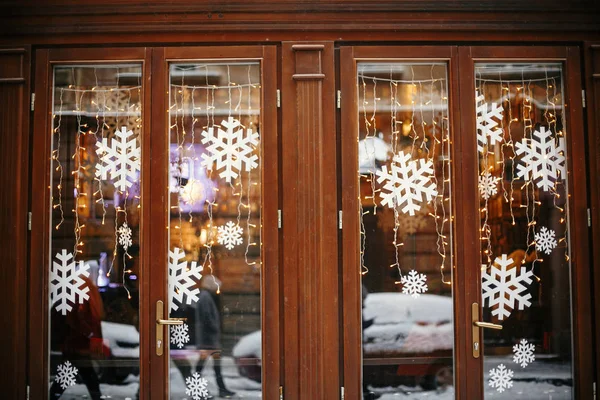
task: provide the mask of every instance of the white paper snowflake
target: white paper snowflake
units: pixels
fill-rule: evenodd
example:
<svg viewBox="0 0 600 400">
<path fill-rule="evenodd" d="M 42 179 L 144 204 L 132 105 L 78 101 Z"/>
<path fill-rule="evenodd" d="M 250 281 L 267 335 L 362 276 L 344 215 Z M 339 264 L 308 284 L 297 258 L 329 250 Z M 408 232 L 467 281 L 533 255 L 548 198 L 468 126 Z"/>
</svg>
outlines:
<svg viewBox="0 0 600 400">
<path fill-rule="evenodd" d="M 482 265 L 482 296 L 484 305 L 488 302 L 488 307 L 492 308 L 496 306 L 498 307 L 492 310 L 492 315 L 497 316 L 499 320 L 502 320 L 510 315 L 515 306 L 516 301 L 518 304 L 518 309 L 522 310 L 530 305 L 531 294 L 521 294 L 529 288 L 523 284 L 531 284 L 533 273 L 531 270 L 527 271 L 525 267 L 520 267 L 520 273 L 517 275 L 519 267 L 515 266 L 509 269 L 506 268 L 513 265 L 513 260 L 505 254 L 503 254 L 495 259 L 494 263 L 500 266 L 500 269 L 493 265 L 491 265 L 489 274 L 486 270 L 486 265 Z"/>
<path fill-rule="evenodd" d="M 229 183 L 234 179 L 238 177 L 238 173 L 242 171 L 242 163 L 245 167 L 245 171 L 249 171 L 257 167 L 258 156 L 253 153 L 253 147 L 258 145 L 259 135 L 248 128 L 244 128 L 239 121 L 230 116 L 227 121 L 223 120 L 217 130 L 216 136 L 214 126 L 209 127 L 207 131 L 202 131 L 202 144 L 208 144 L 207 150 L 209 154 L 202 154 L 202 163 L 208 170 L 212 170 L 214 161 L 217 163 L 216 170 L 221 171 L 218 175 Z"/>
<path fill-rule="evenodd" d="M 191 377 L 186 377 L 186 395 L 191 396 L 195 400 L 207 399 L 209 395 L 207 387 L 208 385 L 206 378 L 201 377 L 199 373 L 195 372 Z"/>
<path fill-rule="evenodd" d="M 177 345 L 178 348 L 182 348 L 184 344 L 188 343 L 190 339 L 188 332 L 189 329 L 187 324 L 183 323 L 185 324 L 179 325 L 172 325 L 170 331 L 170 339 L 171 343 Z"/>
<path fill-rule="evenodd" d="M 128 248 L 132 245 L 132 231 L 130 227 L 128 226 L 126 222 L 121 225 L 117 231 L 118 237 L 118 242 L 127 252 Z"/>
<path fill-rule="evenodd" d="M 409 273 L 401 278 L 401 282 L 403 286 L 402 292 L 406 294 L 410 294 L 414 298 L 418 298 L 421 293 L 425 293 L 428 289 L 426 282 L 426 275 L 422 274 L 418 274 L 416 270 L 411 270 Z"/>
<path fill-rule="evenodd" d="M 535 360 L 534 350 L 535 346 L 527 341 L 526 339 L 522 339 L 519 344 L 513 345 L 513 350 L 514 354 L 513 359 L 514 362 L 521 365 L 522 368 L 524 368 Z"/>
<path fill-rule="evenodd" d="M 64 363 L 57 366 L 57 373 L 55 379 L 56 382 L 59 383 L 62 389 L 67 389 L 67 388 L 76 384 L 76 377 L 78 373 L 78 369 L 71 364 L 69 360 Z"/>
<path fill-rule="evenodd" d="M 540 127 L 540 129 L 534 131 L 531 139 L 524 138 L 521 142 L 516 142 L 516 154 L 522 157 L 516 171 L 517 175 L 524 179 L 531 179 L 535 181 L 537 186 L 547 192 L 555 184 L 553 183 L 566 175 L 565 166 L 565 147 L 564 138 L 558 138 L 558 146 L 550 131 L 546 131 L 545 127 Z"/>
<path fill-rule="evenodd" d="M 497 184 L 500 179 L 495 177 L 491 174 L 489 172 L 485 172 L 485 174 L 479 176 L 479 183 L 478 185 L 481 197 L 486 200 L 497 193 Z"/>
<path fill-rule="evenodd" d="M 84 301 L 89 299 L 89 288 L 85 286 L 85 282 L 82 277 L 89 277 L 89 265 L 81 261 L 77 264 L 73 258 L 73 254 L 64 249 L 55 255 L 59 262 L 53 261 L 50 271 L 50 298 L 51 304 L 55 305 L 56 310 L 64 315 L 73 309 L 72 305 L 78 304 L 83 304 Z"/>
<path fill-rule="evenodd" d="M 225 246 L 229 250 L 233 249 L 234 246 L 241 244 L 243 240 L 242 236 L 243 230 L 240 226 L 235 224 L 231 220 L 224 225 L 218 227 L 218 243 Z"/>
<path fill-rule="evenodd" d="M 557 246 L 557 242 L 555 238 L 555 232 L 545 227 L 541 227 L 539 232 L 535 234 L 536 248 L 540 251 L 542 251 L 549 255 L 552 251 Z"/>
<path fill-rule="evenodd" d="M 395 155 L 391 164 L 391 169 L 389 173 L 386 165 L 376 172 L 378 184 L 385 183 L 381 191 L 382 204 L 392 208 L 406 204 L 401 210 L 403 213 L 407 213 L 412 216 L 422 207 L 419 203 L 424 201 L 428 203 L 437 195 L 437 189 L 430 176 L 434 173 L 432 161 L 422 159 L 416 160 L 412 160 L 410 154 L 402 152 Z"/>
<path fill-rule="evenodd" d="M 500 364 L 497 368 L 490 370 L 490 374 L 489 387 L 496 388 L 498 392 L 502 393 L 505 389 L 512 388 L 513 384 L 512 380 L 514 372 L 510 369 L 507 369 L 504 364 Z"/>
<path fill-rule="evenodd" d="M 503 130 L 498 127 L 499 121 L 502 121 L 503 117 L 503 107 L 498 105 L 497 103 L 491 103 L 491 109 L 488 103 L 485 102 L 485 96 L 476 91 L 476 113 L 477 147 L 479 152 L 483 152 L 484 148 L 488 143 L 492 145 L 502 141 Z"/>
<path fill-rule="evenodd" d="M 194 261 L 188 268 L 188 263 L 185 259 L 185 253 L 179 248 L 175 247 L 173 251 L 169 251 L 169 270 L 168 285 L 170 309 L 172 311 L 178 310 L 179 306 L 184 304 L 184 296 L 185 298 L 185 304 L 191 304 L 198 301 L 198 295 L 200 291 L 197 286 L 197 281 L 201 280 L 202 274 L 203 266 Z"/>
<path fill-rule="evenodd" d="M 114 187 L 123 192 L 128 188 L 132 186 L 137 179 L 137 174 L 140 169 L 140 160 L 141 150 L 137 143 L 137 138 L 128 139 L 134 134 L 124 126 L 115 132 L 115 136 L 111 140 L 110 147 L 108 144 L 108 138 L 104 138 L 100 141 L 95 142 L 97 147 L 96 152 L 100 159 L 96 166 L 96 176 L 103 180 L 108 179 L 109 172 L 114 182 Z"/>
</svg>

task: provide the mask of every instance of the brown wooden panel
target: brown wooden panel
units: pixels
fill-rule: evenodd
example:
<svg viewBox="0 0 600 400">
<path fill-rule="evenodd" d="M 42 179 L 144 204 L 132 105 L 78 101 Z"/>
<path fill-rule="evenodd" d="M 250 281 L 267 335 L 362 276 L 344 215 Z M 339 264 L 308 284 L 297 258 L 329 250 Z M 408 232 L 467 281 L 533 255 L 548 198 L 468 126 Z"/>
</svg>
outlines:
<svg viewBox="0 0 600 400">
<path fill-rule="evenodd" d="M 3 356 L 0 362 L 0 385 L 6 398 L 24 398 L 26 382 L 27 322 L 27 224 L 29 167 L 29 48 L 0 50 L 0 117 L 0 151 L 2 155 L 0 163 L 1 176 L 0 185 L 3 189 L 0 194 L 0 251 L 4 256 L 2 271 L 0 273 L 0 303 L 5 307 L 0 321 L 4 330 L 0 344 L 0 352 Z"/>
<path fill-rule="evenodd" d="M 339 359 L 337 231 L 336 152 L 333 52 L 333 42 L 299 43 L 285 42 L 282 49 L 282 69 L 283 173 L 283 236 L 284 262 L 282 269 L 284 283 L 285 339 L 285 399 L 336 399 L 339 395 Z"/>
</svg>

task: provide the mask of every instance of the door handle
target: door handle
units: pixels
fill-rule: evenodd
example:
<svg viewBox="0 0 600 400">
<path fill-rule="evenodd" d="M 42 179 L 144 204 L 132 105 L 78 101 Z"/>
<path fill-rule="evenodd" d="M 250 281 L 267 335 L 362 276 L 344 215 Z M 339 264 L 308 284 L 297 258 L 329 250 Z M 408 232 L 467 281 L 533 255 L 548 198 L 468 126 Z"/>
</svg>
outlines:
<svg viewBox="0 0 600 400">
<path fill-rule="evenodd" d="M 164 319 L 164 305 L 163 301 L 159 300 L 156 304 L 156 355 L 161 356 L 163 355 L 164 341 L 164 326 L 177 325 L 182 325 L 185 319 L 181 318 L 170 318 Z"/>
<path fill-rule="evenodd" d="M 472 339 L 473 345 L 472 350 L 474 358 L 479 358 L 481 345 L 480 340 L 480 328 L 484 328 L 497 330 L 501 330 L 503 329 L 502 325 L 495 324 L 487 322 L 483 322 L 479 321 L 479 303 L 472 303 Z"/>
</svg>

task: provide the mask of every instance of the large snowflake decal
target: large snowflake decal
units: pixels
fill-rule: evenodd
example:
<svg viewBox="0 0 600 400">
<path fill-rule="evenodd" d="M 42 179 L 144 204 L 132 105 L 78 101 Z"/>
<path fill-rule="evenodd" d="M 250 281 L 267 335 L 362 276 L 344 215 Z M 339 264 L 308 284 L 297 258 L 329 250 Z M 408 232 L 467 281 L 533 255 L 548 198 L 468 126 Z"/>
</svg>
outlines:
<svg viewBox="0 0 600 400">
<path fill-rule="evenodd" d="M 190 338 L 188 333 L 189 329 L 188 325 L 184 323 L 180 325 L 172 325 L 170 331 L 170 339 L 171 343 L 177 345 L 178 348 L 182 348 L 184 344 L 189 342 Z"/>
<path fill-rule="evenodd" d="M 201 133 L 203 144 L 208 144 L 207 150 L 209 154 L 202 154 L 202 163 L 208 170 L 212 170 L 214 161 L 216 164 L 216 171 L 222 171 L 218 175 L 229 183 L 234 179 L 238 177 L 238 173 L 242 171 L 242 164 L 244 164 L 246 172 L 258 166 L 258 156 L 253 153 L 253 146 L 258 146 L 259 134 L 243 127 L 240 122 L 232 117 L 229 117 L 227 121 L 222 121 L 215 135 L 215 126 L 210 126 L 208 130 Z"/>
<path fill-rule="evenodd" d="M 485 172 L 485 174 L 479 176 L 479 183 L 478 185 L 481 197 L 486 200 L 497 193 L 497 184 L 500 179 L 495 177 L 491 174 L 489 172 Z"/>
<path fill-rule="evenodd" d="M 376 172 L 378 183 L 385 183 L 381 191 L 382 205 L 386 205 L 391 208 L 404 205 L 401 209 L 402 213 L 407 213 L 412 216 L 421 208 L 420 203 L 424 201 L 428 203 L 437 195 L 437 189 L 434 183 L 431 179 L 431 175 L 434 171 L 432 161 L 422 159 L 416 160 L 412 160 L 410 154 L 402 152 L 394 156 L 389 173 L 386 165 Z"/>
<path fill-rule="evenodd" d="M 179 248 L 175 247 L 173 251 L 169 251 L 169 270 L 168 285 L 170 309 L 172 311 L 178 310 L 179 306 L 184 304 L 184 296 L 185 298 L 185 304 L 191 304 L 198 301 L 198 295 L 200 291 L 197 287 L 197 281 L 201 279 L 203 267 L 196 262 L 191 262 L 188 268 L 188 263 L 185 259 L 185 253 Z"/>
<path fill-rule="evenodd" d="M 516 154 L 522 156 L 516 172 L 518 176 L 524 179 L 531 179 L 535 181 L 537 186 L 547 192 L 561 176 L 565 176 L 565 147 L 564 138 L 559 138 L 557 146 L 555 139 L 551 137 L 552 133 L 549 129 L 547 132 L 544 126 L 534 132 L 531 139 L 524 138 L 521 142 L 516 142 Z"/>
<path fill-rule="evenodd" d="M 486 270 L 486 265 L 482 265 L 482 294 L 484 306 L 487 300 L 489 308 L 498 307 L 492 310 L 492 315 L 497 316 L 499 320 L 502 320 L 510 315 L 515 306 L 516 301 L 518 304 L 519 310 L 523 310 L 525 306 L 530 306 L 531 294 L 521 294 L 529 288 L 523 284 L 530 284 L 532 281 L 533 271 L 527 271 L 525 267 L 520 267 L 520 273 L 517 275 L 518 267 L 514 266 L 509 269 L 506 268 L 513 265 L 513 260 L 505 254 L 503 254 L 495 259 L 494 263 L 500 266 L 500 269 L 493 265 L 491 265 L 489 274 Z"/>
<path fill-rule="evenodd" d="M 96 166 L 96 176 L 103 180 L 108 179 L 108 174 L 110 174 L 116 188 L 122 192 L 133 185 L 137 178 L 137 174 L 140 169 L 140 158 L 141 150 L 137 143 L 137 139 L 129 137 L 134 136 L 132 131 L 123 126 L 120 131 L 115 131 L 115 136 L 111 140 L 110 147 L 108 144 L 108 138 L 104 138 L 100 141 L 95 142 L 97 147 L 96 152 L 100 159 Z"/>
<path fill-rule="evenodd" d="M 56 310 L 64 315 L 68 312 L 72 310 L 74 304 L 83 304 L 84 301 L 89 299 L 89 288 L 85 286 L 85 282 L 82 277 L 89 277 L 89 265 L 80 260 L 78 269 L 72 253 L 68 253 L 65 249 L 55 255 L 59 262 L 53 261 L 50 272 L 50 298 L 51 304 L 55 304 Z"/>
<path fill-rule="evenodd" d="M 229 250 L 233 249 L 234 246 L 241 244 L 243 240 L 242 236 L 243 230 L 240 226 L 235 224 L 231 220 L 224 225 L 218 227 L 218 243 L 225 246 Z"/>
<path fill-rule="evenodd" d="M 503 130 L 498 127 L 498 121 L 502 121 L 503 115 L 503 107 L 498 105 L 497 103 L 491 103 L 491 108 L 485 101 L 485 96 L 476 91 L 476 117 L 477 139 L 477 147 L 479 152 L 483 152 L 484 147 L 489 143 L 493 145 L 494 143 L 502 141 Z"/>
<path fill-rule="evenodd" d="M 505 368 L 504 364 L 500 364 L 497 368 L 490 370 L 490 374 L 489 387 L 496 388 L 498 392 L 502 393 L 505 389 L 512 388 L 513 384 L 512 380 L 514 372 L 512 370 Z"/>
<path fill-rule="evenodd" d="M 513 350 L 514 354 L 513 359 L 514 362 L 521 365 L 522 368 L 524 368 L 535 360 L 534 350 L 535 346 L 527 341 L 526 339 L 522 339 L 519 344 L 513 345 Z"/>
<path fill-rule="evenodd" d="M 191 396 L 195 400 L 207 399 L 209 395 L 207 387 L 208 385 L 206 378 L 201 377 L 199 373 L 195 372 L 191 377 L 186 377 L 186 395 Z"/>
<path fill-rule="evenodd" d="M 541 227 L 539 232 L 535 234 L 536 248 L 540 251 L 542 251 L 549 255 L 552 251 L 557 246 L 557 242 L 555 238 L 555 232 L 545 227 Z"/>
<path fill-rule="evenodd" d="M 402 292 L 406 294 L 410 294 L 414 298 L 418 298 L 421 293 L 425 293 L 428 289 L 426 282 L 426 275 L 422 274 L 418 274 L 416 270 L 411 270 L 409 273 L 401 278 L 401 282 L 403 286 Z"/>
<path fill-rule="evenodd" d="M 67 389 L 67 388 L 76 384 L 76 377 L 78 373 L 78 369 L 71 364 L 70 361 L 66 361 L 65 363 L 58 365 L 55 380 L 60 385 L 62 389 Z"/>
<path fill-rule="evenodd" d="M 118 242 L 127 252 L 128 248 L 132 245 L 132 231 L 131 229 L 126 222 L 121 225 L 117 231 L 118 237 Z"/>
</svg>

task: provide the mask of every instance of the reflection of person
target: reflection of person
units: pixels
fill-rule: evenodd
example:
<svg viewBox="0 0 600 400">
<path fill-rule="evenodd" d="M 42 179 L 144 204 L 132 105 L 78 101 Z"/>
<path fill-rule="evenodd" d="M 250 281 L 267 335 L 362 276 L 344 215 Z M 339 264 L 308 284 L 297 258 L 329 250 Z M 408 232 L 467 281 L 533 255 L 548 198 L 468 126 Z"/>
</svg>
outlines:
<svg viewBox="0 0 600 400">
<path fill-rule="evenodd" d="M 88 390 L 92 399 L 99 400 L 101 395 L 98 377 L 92 364 L 93 359 L 103 355 L 103 350 L 101 324 L 104 314 L 103 304 L 97 287 L 89 278 L 82 276 L 85 286 L 89 288 L 89 299 L 81 304 L 76 305 L 65 317 L 53 310 L 52 315 L 52 344 L 54 349 L 62 352 L 62 360 L 69 361 L 77 370 Z M 50 399 L 59 399 L 65 390 L 54 380 L 50 389 Z"/>
<path fill-rule="evenodd" d="M 221 367 L 220 352 L 222 347 L 220 342 L 221 330 L 221 320 L 219 311 L 216 302 L 218 298 L 216 293 L 220 283 L 217 278 L 212 275 L 208 275 L 203 277 L 200 283 L 200 291 L 197 302 L 191 306 L 187 307 L 186 314 L 190 331 L 190 342 L 187 344 L 193 346 L 200 350 L 200 359 L 196 367 L 197 372 L 201 373 L 205 362 L 208 357 L 212 356 L 213 360 L 213 366 L 218 387 L 219 387 L 219 397 L 228 398 L 236 394 L 226 388 L 222 374 Z M 184 378 L 193 374 L 189 360 L 185 359 L 173 359 Z"/>
</svg>

